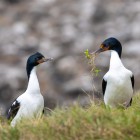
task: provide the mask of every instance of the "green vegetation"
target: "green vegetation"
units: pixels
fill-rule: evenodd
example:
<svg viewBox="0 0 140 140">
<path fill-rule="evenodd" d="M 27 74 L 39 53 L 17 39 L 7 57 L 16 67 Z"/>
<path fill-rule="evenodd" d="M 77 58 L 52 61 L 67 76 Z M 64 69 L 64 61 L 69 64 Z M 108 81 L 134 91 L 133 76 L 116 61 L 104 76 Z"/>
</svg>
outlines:
<svg viewBox="0 0 140 140">
<path fill-rule="evenodd" d="M 112 109 L 106 108 L 103 104 L 99 105 L 96 105 L 92 103 L 91 106 L 87 107 L 88 108 L 83 108 L 77 105 L 71 107 L 66 109 L 57 109 L 53 111 L 50 115 L 46 116 L 38 120 L 26 121 L 21 122 L 21 124 L 14 128 L 12 128 L 9 126 L 7 121 L 1 118 L 0 129 L 0 136 L 1 140 L 19 140 L 17 139 L 24 140 L 91 140 L 95 139 L 108 140 L 116 139 L 121 140 L 135 140 L 140 138 L 140 95 L 136 95 L 134 98 L 132 106 L 126 109 Z"/>
<path fill-rule="evenodd" d="M 91 54 L 89 54 L 89 50 L 88 49 L 84 51 L 84 53 L 87 59 L 91 59 Z"/>
<path fill-rule="evenodd" d="M 95 63 L 95 59 L 96 55 L 93 53 L 94 54 L 89 53 L 89 50 L 88 49 L 84 51 L 85 56 L 88 60 L 88 64 L 89 64 L 91 68 L 91 72 L 93 76 L 96 75 L 94 76 L 98 76 L 100 71 L 102 71 L 96 67 Z"/>
</svg>

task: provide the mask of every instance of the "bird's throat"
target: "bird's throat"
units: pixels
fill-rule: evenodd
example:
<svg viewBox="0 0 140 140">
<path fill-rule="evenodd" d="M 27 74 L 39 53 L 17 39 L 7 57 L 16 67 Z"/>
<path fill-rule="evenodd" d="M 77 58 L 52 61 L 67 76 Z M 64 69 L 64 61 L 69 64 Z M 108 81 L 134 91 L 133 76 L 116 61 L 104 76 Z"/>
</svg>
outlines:
<svg viewBox="0 0 140 140">
<path fill-rule="evenodd" d="M 123 65 L 121 61 L 121 58 L 120 58 L 118 53 L 116 51 L 112 50 L 111 51 L 110 65 L 110 69 L 117 69 L 119 72 L 119 67 L 120 69 Z"/>
<path fill-rule="evenodd" d="M 36 67 L 35 67 L 31 70 L 28 83 L 27 91 L 34 94 L 36 93 L 40 93 L 40 88 L 39 83 L 36 72 Z"/>
</svg>

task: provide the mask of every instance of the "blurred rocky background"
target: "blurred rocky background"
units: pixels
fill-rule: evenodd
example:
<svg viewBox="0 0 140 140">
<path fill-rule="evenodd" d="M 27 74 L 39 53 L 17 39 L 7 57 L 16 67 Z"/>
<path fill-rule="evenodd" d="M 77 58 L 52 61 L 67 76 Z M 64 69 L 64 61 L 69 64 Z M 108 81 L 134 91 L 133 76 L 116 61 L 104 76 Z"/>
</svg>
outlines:
<svg viewBox="0 0 140 140">
<path fill-rule="evenodd" d="M 140 13 L 140 0 L 63 0 L 0 0 L 0 103 L 1 113 L 4 114 L 6 110 L 10 105 L 13 100 L 26 90 L 27 84 L 27 79 L 25 67 L 28 56 L 37 51 L 41 52 L 46 56 L 53 57 L 55 61 L 41 65 L 38 69 L 38 75 L 42 93 L 45 99 L 45 107 L 54 108 L 58 105 L 61 106 L 69 106 L 77 101 L 82 105 L 86 105 L 94 97 L 96 98 L 101 97 L 101 84 L 103 76 L 108 69 L 110 56 L 109 52 L 99 55 L 96 60 L 96 64 L 99 69 L 101 69 L 99 76 L 92 77 L 88 63 L 84 55 L 84 51 L 88 49 L 91 51 L 95 51 L 103 40 L 112 36 L 117 38 L 122 42 L 123 48 L 122 60 L 126 67 L 132 70 L 135 76 L 136 82 L 135 90 L 138 90 L 140 81 Z"/>
</svg>

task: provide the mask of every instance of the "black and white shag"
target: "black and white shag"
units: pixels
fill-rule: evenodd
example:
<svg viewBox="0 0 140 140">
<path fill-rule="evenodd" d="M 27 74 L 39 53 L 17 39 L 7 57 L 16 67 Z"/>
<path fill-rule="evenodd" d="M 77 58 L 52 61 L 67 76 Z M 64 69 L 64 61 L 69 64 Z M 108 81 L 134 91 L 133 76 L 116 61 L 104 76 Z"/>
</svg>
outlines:
<svg viewBox="0 0 140 140">
<path fill-rule="evenodd" d="M 104 75 L 102 83 L 102 88 L 104 99 L 105 106 L 106 105 L 110 107 L 117 107 L 121 106 L 126 107 L 130 106 L 132 102 L 132 98 L 134 90 L 134 76 L 132 72 L 130 70 L 126 69 L 122 63 L 121 58 L 122 50 L 122 46 L 120 42 L 115 38 L 108 38 L 102 43 L 100 47 L 95 53 L 96 54 L 106 51 L 110 50 L 111 51 L 110 66 L 109 71 Z"/>
<path fill-rule="evenodd" d="M 26 69 L 28 78 L 28 85 L 26 91 L 15 100 L 12 104 L 8 112 L 7 118 L 11 120 L 11 126 L 13 127 L 22 119 L 27 118 L 25 119 L 30 119 L 36 117 L 34 118 L 38 117 L 37 118 L 41 116 L 44 108 L 44 99 L 40 91 L 40 88 L 38 80 L 36 73 L 36 66 L 40 64 L 49 60 L 51 60 L 51 58 L 45 59 L 45 58 L 41 53 L 37 52 L 29 57 L 27 61 Z"/>
</svg>

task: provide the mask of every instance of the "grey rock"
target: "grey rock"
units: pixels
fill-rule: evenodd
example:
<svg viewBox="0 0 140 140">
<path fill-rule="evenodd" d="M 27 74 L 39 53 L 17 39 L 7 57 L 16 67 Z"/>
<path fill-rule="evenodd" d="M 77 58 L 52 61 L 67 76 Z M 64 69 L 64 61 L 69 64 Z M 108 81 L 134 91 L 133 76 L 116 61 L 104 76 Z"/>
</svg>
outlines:
<svg viewBox="0 0 140 140">
<path fill-rule="evenodd" d="M 132 70 L 136 78 L 136 90 L 139 89 L 139 84 L 140 68 L 139 64 L 140 60 L 139 47 L 140 41 L 140 32 L 139 25 L 140 17 L 139 10 L 140 12 L 139 1 L 135 0 L 116 1 L 106 0 L 105 1 L 99 0 L 68 0 L 70 1 L 62 0 L 42 0 L 26 1 L 15 0 L 13 6 L 12 1 L 6 0 L 10 2 L 0 1 L 0 77 L 0 104 L 2 108 L 2 113 L 4 113 L 12 100 L 13 100 L 18 96 L 25 91 L 27 84 L 27 80 L 25 68 L 27 57 L 37 51 L 41 52 L 47 57 L 53 57 L 54 61 L 51 63 L 43 64 L 38 70 L 38 75 L 42 92 L 45 99 L 45 105 L 51 108 L 58 106 L 69 106 L 78 102 L 83 106 L 90 102 L 89 96 L 92 100 L 93 97 L 97 99 L 102 98 L 101 89 L 102 76 L 108 71 L 110 54 L 107 52 L 97 57 L 95 63 L 101 71 L 98 77 L 94 76 L 90 73 L 91 67 L 90 68 L 83 52 L 87 49 L 94 51 L 98 48 L 103 40 L 111 36 L 117 37 L 122 42 L 123 48 L 122 60 L 126 67 Z"/>
</svg>

